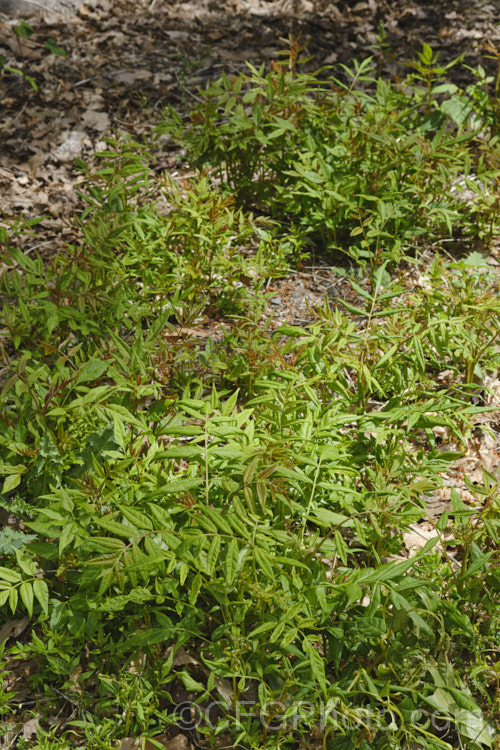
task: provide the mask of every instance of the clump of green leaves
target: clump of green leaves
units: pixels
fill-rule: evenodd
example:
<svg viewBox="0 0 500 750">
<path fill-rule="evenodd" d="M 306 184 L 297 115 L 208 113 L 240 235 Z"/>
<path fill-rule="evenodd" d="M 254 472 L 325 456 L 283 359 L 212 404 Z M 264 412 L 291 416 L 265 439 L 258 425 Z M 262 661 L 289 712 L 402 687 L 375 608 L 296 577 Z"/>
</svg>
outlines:
<svg viewBox="0 0 500 750">
<path fill-rule="evenodd" d="M 373 76 L 372 58 L 341 68 L 342 79 L 321 70 L 314 73 L 298 72 L 299 43 L 293 43 L 286 63 L 274 63 L 268 72 L 249 65 L 250 72 L 230 79 L 225 76 L 200 93 L 202 101 L 186 122 L 172 111 L 160 129 L 170 131 L 186 149 L 191 164 L 213 168 L 222 185 L 241 203 L 286 220 L 303 242 L 343 253 L 374 270 L 383 260 L 399 261 L 418 243 L 433 241 L 448 232 L 473 231 L 469 208 L 450 188 L 458 179 L 467 180 L 472 168 L 475 135 L 488 118 L 489 99 L 477 84 L 464 92 L 445 80 L 447 70 L 459 60 L 442 67 L 429 46 L 425 45 L 404 84 L 393 84 Z M 475 164 L 480 175 L 485 170 L 481 162 Z M 481 118 L 476 114 L 481 101 Z"/>
<path fill-rule="evenodd" d="M 4 55 L 0 55 L 0 74 L 3 72 L 16 74 L 22 78 L 23 86 L 27 82 L 35 92 L 38 91 L 38 85 L 33 77 L 26 70 L 26 59 L 24 56 L 23 44 L 22 40 L 30 38 L 34 33 L 35 29 L 22 19 L 20 22 L 12 26 L 12 30 L 17 37 L 19 49 L 22 59 L 22 67 L 21 69 L 11 65 L 7 65 L 7 60 Z M 57 45 L 53 39 L 49 38 L 44 42 L 43 47 L 51 54 L 66 57 L 67 53 L 65 49 Z"/>
<path fill-rule="evenodd" d="M 16 245 L 22 225 L 3 233 L 0 435 L 1 507 L 18 517 L 18 527 L 0 532 L 0 598 L 6 618 L 26 613 L 34 625 L 30 639 L 9 648 L 10 657 L 37 660 L 30 687 L 51 706 L 61 694 L 78 708 L 61 733 L 44 714 L 36 748 L 113 748 L 124 737 L 193 730 L 178 714 L 181 695 L 199 715 L 195 739 L 208 747 L 294 748 L 316 738 L 327 748 L 390 750 L 415 744 L 426 749 L 495 747 L 498 704 L 499 493 L 496 475 L 484 470 L 482 484 L 467 483 L 474 501 L 469 506 L 453 488 L 449 507 L 415 555 L 408 555 L 404 535 L 427 514 L 426 496 L 444 485 L 447 473 L 466 447 L 477 417 L 488 409 L 469 400 L 486 373 L 498 368 L 498 312 L 493 271 L 479 252 L 447 263 L 437 257 L 411 289 L 390 271 L 413 237 L 428 242 L 468 213 L 444 189 L 466 167 L 471 139 L 437 101 L 437 62 L 424 48 L 416 71 L 428 84 L 414 93 L 373 81 L 369 63 L 355 65 L 349 84 L 297 73 L 294 48 L 289 65 L 216 84 L 181 135 L 205 170 L 181 182 L 156 178 L 150 149 L 132 139 L 110 142 L 96 169 L 85 168 L 80 241 L 48 261 L 24 255 Z M 274 327 L 261 321 L 265 279 L 286 271 L 287 259 L 321 234 L 357 262 L 371 262 L 370 279 L 350 274 L 357 303 L 335 298 L 311 314 L 311 325 Z M 226 330 L 217 338 L 194 335 L 207 318 L 225 318 Z M 433 433 L 437 427 L 453 437 L 454 450 L 441 450 Z M 445 387 L 438 376 L 444 367 L 453 373 L 453 383 Z M 5 694 L 0 709 L 7 717 L 15 708 Z"/>
</svg>

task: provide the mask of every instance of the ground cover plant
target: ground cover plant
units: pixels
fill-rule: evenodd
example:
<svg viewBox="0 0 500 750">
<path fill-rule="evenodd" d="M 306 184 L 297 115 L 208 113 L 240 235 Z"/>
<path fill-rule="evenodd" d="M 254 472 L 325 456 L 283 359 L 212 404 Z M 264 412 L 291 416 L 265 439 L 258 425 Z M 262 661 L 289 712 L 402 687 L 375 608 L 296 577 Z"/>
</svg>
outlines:
<svg viewBox="0 0 500 750">
<path fill-rule="evenodd" d="M 298 43 L 293 42 L 285 62 L 218 82 L 200 94 L 201 103 L 186 118 L 170 110 L 146 144 L 130 138 L 110 141 L 96 168 L 80 163 L 86 208 L 79 218 L 80 240 L 55 258 L 23 254 L 17 240 L 37 226 L 20 221 L 2 229 L 3 255 L 2 392 L 0 402 L 1 505 L 9 518 L 0 535 L 0 600 L 4 625 L 26 615 L 25 632 L 7 641 L 4 650 L 3 732 L 20 748 L 128 748 L 133 738 L 149 738 L 150 747 L 166 747 L 181 735 L 198 748 L 479 748 L 499 746 L 499 495 L 497 471 L 483 467 L 479 482 L 465 478 L 467 496 L 452 484 L 452 473 L 478 433 L 496 435 L 494 378 L 498 370 L 498 275 L 491 264 L 498 224 L 498 83 L 477 69 L 476 82 L 463 90 L 452 84 L 426 44 L 403 83 L 377 78 L 376 57 L 334 71 L 300 72 Z M 304 325 L 274 324 L 268 312 L 268 280 L 291 273 L 315 256 L 328 257 L 355 296 L 326 299 Z M 177 142 L 185 178 L 157 177 L 153 155 L 165 136 Z M 449 486 L 450 505 L 432 519 L 427 508 L 436 491 Z M 410 553 L 406 535 L 427 517 L 432 531 Z M 29 717 L 38 719 L 36 739 L 19 738 L 15 726 Z M 8 681 L 22 670 L 31 693 L 16 696 Z"/>
</svg>

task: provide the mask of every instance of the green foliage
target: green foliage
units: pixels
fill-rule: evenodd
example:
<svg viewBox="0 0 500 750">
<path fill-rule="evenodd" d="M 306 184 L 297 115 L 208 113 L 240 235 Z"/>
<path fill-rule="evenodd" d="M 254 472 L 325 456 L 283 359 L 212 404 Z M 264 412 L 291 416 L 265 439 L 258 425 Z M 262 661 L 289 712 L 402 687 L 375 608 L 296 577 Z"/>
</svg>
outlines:
<svg viewBox="0 0 500 750">
<path fill-rule="evenodd" d="M 450 189 L 458 179 L 467 180 L 474 165 L 477 179 L 492 179 L 481 160 L 474 159 L 475 138 L 481 124 L 490 117 L 490 101 L 483 87 L 492 79 L 485 79 L 463 91 L 443 79 L 449 68 L 460 60 L 441 68 L 427 44 L 404 84 L 395 85 L 373 75 L 372 58 L 341 68 L 342 80 L 325 72 L 297 73 L 299 46 L 293 43 L 287 64 L 274 62 L 268 74 L 249 65 L 250 72 L 231 79 L 225 76 L 200 93 L 203 102 L 193 110 L 187 123 L 171 109 L 159 131 L 169 131 L 186 148 L 189 161 L 197 167 L 211 167 L 226 190 L 230 191 L 240 204 L 262 210 L 287 221 L 303 243 L 312 242 L 331 251 L 339 251 L 361 263 L 369 262 L 372 272 L 384 260 L 399 262 L 414 245 L 460 231 L 475 232 L 475 224 L 470 217 L 471 208 Z M 478 195 L 478 214 L 491 214 Z"/>
<path fill-rule="evenodd" d="M 18 39 L 23 65 L 22 69 L 6 64 L 7 60 L 4 55 L 0 54 L 0 72 L 13 73 L 21 77 L 23 81 L 23 87 L 27 81 L 36 93 L 38 90 L 38 85 L 33 77 L 26 72 L 26 66 L 23 49 L 22 39 L 27 39 L 31 37 L 35 29 L 22 19 L 19 23 L 12 26 L 12 30 Z M 53 40 L 49 38 L 45 42 L 43 46 L 47 49 L 50 54 L 66 57 L 67 53 L 65 49 L 57 45 Z"/>
<path fill-rule="evenodd" d="M 485 470 L 481 484 L 468 483 L 472 505 L 452 489 L 450 510 L 440 516 L 428 541 L 410 557 L 402 536 L 427 514 L 426 496 L 446 484 L 448 473 L 468 445 L 476 418 L 489 409 L 471 402 L 485 373 L 498 369 L 498 305 L 493 272 L 482 254 L 422 265 L 413 288 L 391 270 L 413 243 L 438 242 L 443 227 L 471 232 L 470 216 L 482 215 L 481 201 L 466 207 L 450 193 L 455 177 L 471 170 L 473 134 L 436 100 L 442 70 L 426 46 L 414 68 L 420 86 L 409 90 L 373 80 L 369 62 L 354 65 L 349 84 L 296 72 L 296 48 L 288 65 L 216 83 L 188 125 L 177 122 L 192 159 L 211 169 L 177 182 L 156 175 L 151 151 L 158 142 L 110 141 L 94 171 L 83 164 L 85 209 L 79 221 L 80 241 L 49 261 L 27 256 L 17 247 L 22 231 L 37 231 L 19 222 L 3 234 L 0 426 L 1 507 L 18 517 L 19 527 L 0 534 L 0 597 L 4 621 L 26 614 L 33 625 L 30 637 L 9 647 L 10 658 L 33 660 L 32 689 L 45 693 L 40 710 L 64 696 L 77 708 L 62 730 L 50 726 L 51 708 L 42 717 L 36 748 L 113 748 L 122 737 L 158 735 L 166 726 L 184 728 L 175 711 L 181 695 L 199 711 L 196 740 L 205 747 L 292 748 L 316 736 L 325 748 L 402 748 L 495 747 L 498 704 L 499 495 L 497 476 Z M 263 321 L 265 280 L 282 273 L 319 236 L 371 270 L 367 281 L 355 267 L 347 273 L 357 302 L 327 299 L 310 325 L 273 327 Z M 442 451 L 435 438 L 436 427 L 449 434 L 454 449 Z M 218 335 L 196 332 L 225 315 Z M 16 713 L 8 692 L 0 703 L 4 716 Z M 439 379 L 444 368 L 453 374 L 449 386 Z"/>
</svg>

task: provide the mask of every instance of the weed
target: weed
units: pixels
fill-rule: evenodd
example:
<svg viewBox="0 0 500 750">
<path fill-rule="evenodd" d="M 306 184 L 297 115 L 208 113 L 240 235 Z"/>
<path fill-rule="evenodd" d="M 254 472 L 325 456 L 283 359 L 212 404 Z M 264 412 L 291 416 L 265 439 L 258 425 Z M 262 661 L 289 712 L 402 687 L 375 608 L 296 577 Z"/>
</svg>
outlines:
<svg viewBox="0 0 500 750">
<path fill-rule="evenodd" d="M 17 516 L 16 527 L 0 534 L 0 597 L 6 621 L 18 612 L 31 618 L 31 636 L 5 650 L 11 659 L 38 665 L 28 680 L 41 699 L 37 750 L 81 745 L 109 750 L 125 737 L 158 737 L 166 726 L 210 747 L 289 748 L 318 741 L 326 748 L 401 748 L 495 747 L 498 704 L 498 481 L 488 470 L 479 484 L 468 483 L 471 505 L 452 487 L 450 507 L 436 520 L 427 541 L 412 557 L 404 538 L 427 514 L 426 495 L 446 485 L 456 461 L 467 448 L 474 422 L 491 409 L 470 401 L 488 373 L 498 369 L 496 276 L 481 253 L 446 262 L 437 254 L 410 289 L 404 274 L 391 273 L 399 262 L 457 231 L 473 234 L 472 218 L 482 216 L 492 241 L 497 211 L 478 200 L 471 206 L 452 193 L 457 178 L 493 180 L 495 157 L 489 99 L 441 87 L 444 71 L 426 46 L 404 87 L 375 79 L 370 59 L 342 71 L 346 80 L 299 72 L 297 44 L 286 62 L 212 85 L 187 124 L 173 113 L 169 124 L 201 170 L 188 180 L 153 179 L 149 146 L 132 139 L 110 141 L 94 171 L 84 165 L 79 241 L 48 263 L 15 247 L 23 223 L 3 230 L 3 314 L 0 430 L 1 506 Z M 345 253 L 362 270 L 346 272 L 357 300 L 327 299 L 304 327 L 263 321 L 266 279 L 284 273 L 314 242 Z M 192 335 L 209 319 L 226 324 L 219 337 Z M 437 427 L 453 437 L 453 450 L 441 450 L 433 434 Z M 51 719 L 61 699 L 66 723 L 63 729 Z M 479 121 L 484 131 L 481 158 L 475 155 Z M 476 120 L 457 122 L 460 102 Z M 8 714 L 12 704 L 6 692 L 1 711 Z M 445 367 L 453 376 L 448 385 L 439 377 Z"/>
<path fill-rule="evenodd" d="M 7 65 L 7 60 L 4 55 L 0 54 L 0 74 L 4 73 L 12 73 L 21 77 L 24 91 L 27 82 L 35 92 L 38 91 L 38 85 L 33 77 L 26 72 L 26 61 L 30 55 L 25 57 L 26 52 L 23 48 L 22 40 L 30 38 L 35 30 L 26 21 L 22 20 L 19 23 L 12 26 L 12 30 L 17 38 L 20 54 L 22 58 L 22 68 L 20 69 L 11 65 Z M 68 52 L 59 46 L 50 38 L 45 41 L 43 45 L 49 54 L 66 57 Z"/>
<path fill-rule="evenodd" d="M 477 120 L 465 125 L 480 103 L 483 124 L 488 117 L 489 99 L 480 93 L 480 84 L 463 93 L 444 79 L 449 66 L 459 64 L 459 58 L 443 68 L 427 44 L 402 87 L 373 76 L 372 58 L 341 69 L 347 84 L 322 70 L 312 74 L 298 73 L 298 43 L 293 43 L 287 64 L 274 62 L 268 74 L 249 65 L 250 71 L 231 80 L 224 76 L 201 93 L 203 102 L 193 110 L 187 123 L 171 109 L 159 131 L 169 131 L 185 147 L 192 165 L 212 168 L 224 188 L 234 195 L 239 204 L 268 212 L 287 223 L 304 244 L 312 240 L 321 247 L 346 254 L 360 264 L 369 263 L 372 274 L 383 261 L 399 262 L 425 236 L 427 242 L 459 228 L 475 231 L 468 207 L 449 188 L 470 174 Z"/>
</svg>

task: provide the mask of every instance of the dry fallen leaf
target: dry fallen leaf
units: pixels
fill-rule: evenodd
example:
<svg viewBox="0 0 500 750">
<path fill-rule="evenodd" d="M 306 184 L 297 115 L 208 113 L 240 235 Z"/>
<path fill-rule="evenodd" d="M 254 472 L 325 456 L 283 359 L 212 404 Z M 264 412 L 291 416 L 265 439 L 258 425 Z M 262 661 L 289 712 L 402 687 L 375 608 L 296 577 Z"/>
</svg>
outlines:
<svg viewBox="0 0 500 750">
<path fill-rule="evenodd" d="M 20 635 L 24 630 L 29 622 L 29 617 L 24 617 L 24 618 L 13 620 L 3 624 L 0 628 L 0 644 L 12 637 L 16 637 Z"/>
<path fill-rule="evenodd" d="M 224 700 L 228 705 L 233 705 L 234 691 L 232 683 L 227 679 L 215 675 L 215 685 L 218 692 Z"/>
<path fill-rule="evenodd" d="M 161 741 L 165 746 L 166 750 L 187 750 L 190 746 L 187 737 L 181 734 L 177 734 L 174 738 L 166 741 L 161 740 L 157 737 L 155 737 L 155 741 Z M 150 748 L 146 748 L 146 750 L 153 750 L 152 744 Z"/>
<path fill-rule="evenodd" d="M 77 693 L 81 695 L 83 694 L 82 686 L 79 680 L 80 676 L 82 673 L 82 669 L 81 665 L 78 665 L 70 676 L 70 680 L 72 684 L 72 689 Z"/>
<path fill-rule="evenodd" d="M 412 524 L 410 527 L 411 531 L 404 533 L 403 538 L 404 544 L 408 551 L 415 553 L 419 550 L 422 549 L 429 540 L 439 536 L 439 534 L 435 528 L 430 524 Z"/>
<path fill-rule="evenodd" d="M 39 719 L 35 717 L 23 723 L 23 736 L 25 740 L 31 740 L 33 735 L 37 735 L 37 730 L 40 728 Z"/>
<path fill-rule="evenodd" d="M 52 154 L 55 160 L 63 162 L 70 162 L 81 155 L 83 148 L 83 142 L 86 138 L 86 134 L 82 131 L 77 130 L 73 130 L 68 133 L 64 139 L 52 152 Z"/>
<path fill-rule="evenodd" d="M 209 332 L 204 330 L 188 328 L 189 327 L 182 327 L 173 331 L 169 331 L 165 333 L 165 338 L 173 338 L 173 339 L 185 336 L 191 336 L 203 339 L 209 336 Z"/>
<path fill-rule="evenodd" d="M 119 750 L 141 750 L 142 746 L 142 739 L 140 738 L 137 739 L 133 738 L 124 738 L 121 742 Z"/>
<path fill-rule="evenodd" d="M 190 746 L 187 738 L 180 733 L 171 739 L 168 739 L 165 734 L 154 736 L 155 743 L 159 743 L 164 746 L 168 750 L 188 750 Z M 124 738 L 122 741 L 118 750 L 158 750 L 157 745 L 152 743 L 146 738 Z"/>
<path fill-rule="evenodd" d="M 109 129 L 110 125 L 110 121 L 108 113 L 90 109 L 85 112 L 82 118 L 82 124 L 86 127 L 88 127 L 98 131 L 104 131 Z"/>
<path fill-rule="evenodd" d="M 137 82 L 135 81 L 144 80 L 152 77 L 152 72 L 146 69 L 138 69 L 133 71 L 125 71 L 117 73 L 112 76 L 115 81 L 119 83 L 131 84 Z"/>
<path fill-rule="evenodd" d="M 439 488 L 431 495 L 426 495 L 425 500 L 427 511 L 427 516 L 430 518 L 436 518 L 442 515 L 446 511 L 451 509 L 450 499 L 451 489 L 447 487 Z"/>
<path fill-rule="evenodd" d="M 14 32 L 3 27 L 0 37 L 0 42 L 7 45 L 12 52 L 23 60 L 35 60 L 40 58 L 44 52 L 43 45 L 33 40 L 24 37 L 18 37 Z"/>
<path fill-rule="evenodd" d="M 490 473 L 492 472 L 497 465 L 499 461 L 499 456 L 495 448 L 485 448 L 487 447 L 479 449 L 480 462 L 484 469 Z M 482 482 L 482 476 L 481 479 Z"/>
<path fill-rule="evenodd" d="M 412 557 L 420 551 L 430 539 L 439 538 L 445 541 L 453 538 L 454 534 L 452 529 L 448 528 L 443 532 L 439 533 L 432 523 L 428 522 L 413 524 L 409 527 L 410 531 L 403 533 L 403 539 L 405 546 L 409 553 L 409 557 Z M 444 549 L 442 543 L 438 542 L 434 548 L 435 551 L 444 554 Z M 451 551 L 447 548 L 447 556 L 452 557 Z"/>
<path fill-rule="evenodd" d="M 198 661 L 188 653 L 185 650 L 182 646 L 175 652 L 173 663 L 174 666 L 183 666 L 189 664 L 199 665 L 201 663 Z"/>
</svg>

